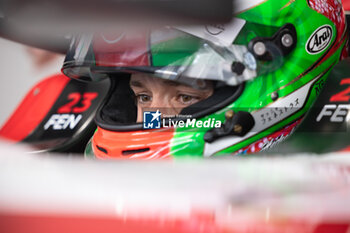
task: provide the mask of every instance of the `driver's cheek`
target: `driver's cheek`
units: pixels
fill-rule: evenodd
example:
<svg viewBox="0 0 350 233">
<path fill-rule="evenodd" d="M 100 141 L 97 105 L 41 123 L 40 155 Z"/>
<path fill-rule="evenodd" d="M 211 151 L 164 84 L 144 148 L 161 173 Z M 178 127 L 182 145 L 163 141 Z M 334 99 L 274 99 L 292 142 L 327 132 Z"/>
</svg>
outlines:
<svg viewBox="0 0 350 233">
<path fill-rule="evenodd" d="M 139 123 L 143 122 L 143 109 L 138 103 L 137 110 L 137 118 L 136 122 Z"/>
</svg>

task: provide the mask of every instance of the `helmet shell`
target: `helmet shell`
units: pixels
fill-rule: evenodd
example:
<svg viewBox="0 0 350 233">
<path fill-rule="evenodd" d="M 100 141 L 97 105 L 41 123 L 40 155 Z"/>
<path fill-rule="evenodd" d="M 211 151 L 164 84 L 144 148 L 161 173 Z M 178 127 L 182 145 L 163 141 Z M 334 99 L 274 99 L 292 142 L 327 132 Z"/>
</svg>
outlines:
<svg viewBox="0 0 350 233">
<path fill-rule="evenodd" d="M 273 37 L 285 24 L 291 24 L 296 30 L 296 46 L 290 53 L 283 57 L 283 64 L 276 69 L 271 69 L 244 83 L 244 88 L 240 95 L 231 102 L 208 114 L 196 119 L 202 125 L 213 119 L 225 125 L 228 113 L 236 113 L 241 111 L 249 113 L 254 121 L 254 125 L 243 135 L 226 135 L 209 142 L 205 139 L 210 127 L 205 129 L 197 127 L 178 127 L 166 130 L 151 131 L 143 129 L 132 130 L 128 132 L 112 131 L 99 126 L 92 140 L 90 151 L 100 158 L 161 158 L 189 156 L 217 156 L 215 155 L 254 153 L 268 148 L 283 140 L 293 132 L 317 97 L 331 70 L 341 57 L 347 40 L 347 35 L 344 14 L 341 3 L 337 0 L 298 0 L 294 1 L 286 0 L 270 0 L 266 1 L 239 1 L 237 8 L 241 10 L 234 16 L 245 22 L 234 39 L 234 44 L 247 46 L 255 38 L 266 38 Z M 165 47 L 179 48 L 169 42 L 165 42 L 151 48 L 154 66 L 162 66 L 178 60 L 181 55 L 178 49 L 174 53 L 158 52 Z M 188 40 L 185 46 L 192 47 L 197 45 Z M 225 25 L 217 26 L 215 27 L 225 30 Z M 130 150 L 130 153 L 122 153 L 126 150 Z M 186 55 L 192 53 L 187 51 Z"/>
</svg>

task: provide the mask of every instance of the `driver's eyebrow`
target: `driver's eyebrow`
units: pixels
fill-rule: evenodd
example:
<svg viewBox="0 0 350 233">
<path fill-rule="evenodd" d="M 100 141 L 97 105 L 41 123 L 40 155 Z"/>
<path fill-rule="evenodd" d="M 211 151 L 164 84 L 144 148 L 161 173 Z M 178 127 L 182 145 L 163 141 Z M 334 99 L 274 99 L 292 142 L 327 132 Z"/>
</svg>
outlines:
<svg viewBox="0 0 350 233">
<path fill-rule="evenodd" d="M 188 86 L 174 81 L 168 80 L 162 80 L 163 83 L 167 85 L 176 87 L 179 86 Z"/>
<path fill-rule="evenodd" d="M 131 81 L 130 84 L 130 86 L 139 87 L 144 87 L 144 85 L 139 81 Z"/>
<path fill-rule="evenodd" d="M 175 87 L 179 86 L 183 86 L 187 87 L 188 86 L 180 83 L 179 83 L 169 80 L 162 80 L 163 84 L 170 86 L 174 86 Z M 138 87 L 142 88 L 140 87 L 144 87 L 144 85 L 141 81 L 135 80 L 131 81 L 130 82 L 130 86 Z"/>
<path fill-rule="evenodd" d="M 210 84 L 209 86 L 207 81 L 205 87 L 201 89 L 197 89 L 185 84 L 177 82 L 170 80 L 162 80 L 163 83 L 169 86 L 178 87 L 183 87 L 188 88 L 195 89 L 199 91 L 211 89 L 211 88 Z"/>
</svg>

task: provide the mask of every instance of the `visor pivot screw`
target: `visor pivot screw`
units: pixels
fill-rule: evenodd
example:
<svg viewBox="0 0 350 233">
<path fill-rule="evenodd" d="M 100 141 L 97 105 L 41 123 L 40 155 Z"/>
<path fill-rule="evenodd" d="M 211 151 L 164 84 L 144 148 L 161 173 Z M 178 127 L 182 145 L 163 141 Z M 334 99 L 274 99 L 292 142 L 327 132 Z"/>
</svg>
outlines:
<svg viewBox="0 0 350 233">
<path fill-rule="evenodd" d="M 253 47 L 253 50 L 256 55 L 261 56 L 265 54 L 266 52 L 266 47 L 264 43 L 260 41 L 258 42 L 256 42 Z"/>
<path fill-rule="evenodd" d="M 278 93 L 276 91 L 271 94 L 271 99 L 274 101 L 278 99 L 279 97 Z"/>
<path fill-rule="evenodd" d="M 293 39 L 292 35 L 288 34 L 284 34 L 281 39 L 281 42 L 284 47 L 288 48 L 292 46 L 293 44 Z"/>
<path fill-rule="evenodd" d="M 245 65 L 243 63 L 239 62 L 233 62 L 231 66 L 231 68 L 232 72 L 236 73 L 238 75 L 242 75 L 245 69 Z"/>
<path fill-rule="evenodd" d="M 235 133 L 239 133 L 238 134 L 242 132 L 242 128 L 243 129 L 241 125 L 237 124 L 235 125 L 234 126 L 233 130 Z"/>
<path fill-rule="evenodd" d="M 225 118 L 228 119 L 232 119 L 234 115 L 235 114 L 233 110 L 228 110 L 225 114 Z"/>
</svg>

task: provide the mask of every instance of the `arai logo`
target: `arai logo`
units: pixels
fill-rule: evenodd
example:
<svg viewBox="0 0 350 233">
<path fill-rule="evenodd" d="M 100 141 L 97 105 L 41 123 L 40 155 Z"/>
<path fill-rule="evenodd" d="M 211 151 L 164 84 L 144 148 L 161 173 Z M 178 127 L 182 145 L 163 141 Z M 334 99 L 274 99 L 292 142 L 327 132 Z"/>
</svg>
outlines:
<svg viewBox="0 0 350 233">
<path fill-rule="evenodd" d="M 222 24 L 213 24 L 211 25 L 206 25 L 205 27 L 208 33 L 215 36 L 220 34 L 225 30 L 225 26 Z"/>
<path fill-rule="evenodd" d="M 330 25 L 324 25 L 320 27 L 310 36 L 310 37 L 307 42 L 306 47 L 307 52 L 310 54 L 317 54 L 321 52 L 328 46 L 331 41 L 333 35 L 333 31 Z"/>
</svg>

